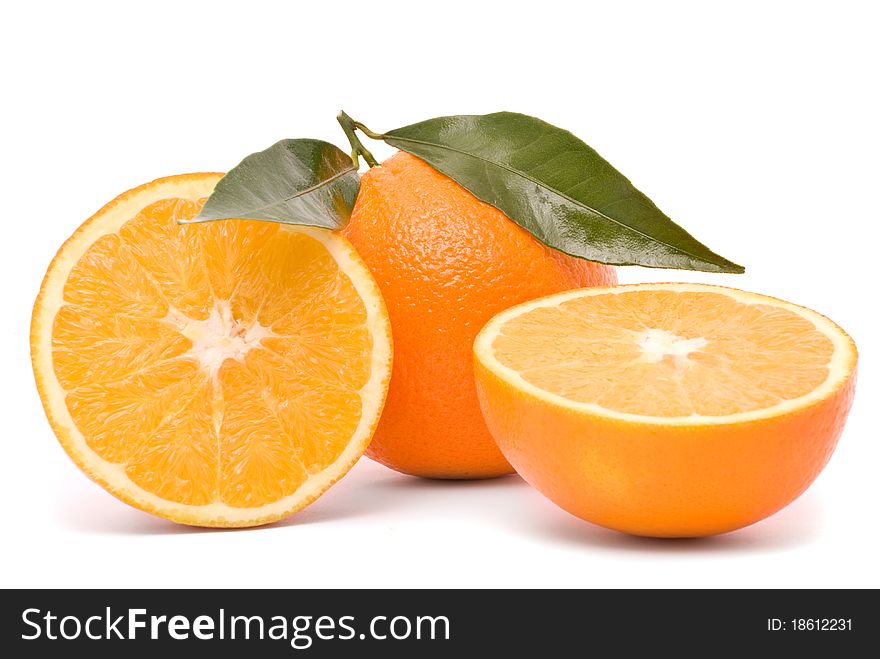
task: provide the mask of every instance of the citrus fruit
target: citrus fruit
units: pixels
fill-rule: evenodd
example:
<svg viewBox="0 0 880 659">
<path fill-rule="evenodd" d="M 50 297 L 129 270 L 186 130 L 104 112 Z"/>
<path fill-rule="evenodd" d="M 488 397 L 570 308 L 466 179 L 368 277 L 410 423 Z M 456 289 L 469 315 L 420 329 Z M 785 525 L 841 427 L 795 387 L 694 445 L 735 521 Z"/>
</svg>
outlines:
<svg viewBox="0 0 880 659">
<path fill-rule="evenodd" d="M 473 380 L 472 345 L 477 332 L 492 315 L 521 301 L 573 288 L 616 282 L 614 268 L 570 257 L 546 247 L 488 203 L 483 203 L 462 187 L 414 156 L 401 152 L 365 173 L 352 217 L 344 231 L 375 276 L 388 307 L 395 343 L 395 357 L 387 404 L 367 455 L 400 472 L 434 478 L 481 478 L 511 473 L 511 468 L 491 438 L 480 413 Z"/>
<path fill-rule="evenodd" d="M 38 390 L 51 425 L 66 452 L 84 472 L 124 502 L 168 519 L 200 526 L 250 526 L 274 521 L 310 503 L 353 465 L 368 443 L 380 415 L 391 369 L 390 327 L 381 296 L 368 271 L 345 239 L 326 230 L 238 220 L 181 226 L 176 221 L 194 218 L 221 174 L 191 174 L 160 179 L 121 195 L 84 223 L 60 249 L 48 269 L 34 308 L 31 335 L 32 359 Z"/>
<path fill-rule="evenodd" d="M 769 297 L 716 286 L 689 284 L 649 284 L 567 292 L 523 304 L 495 316 L 478 335 L 474 349 L 479 397 L 487 423 L 502 452 L 522 477 L 562 508 L 588 521 L 632 534 L 678 537 L 718 534 L 751 524 L 779 510 L 805 490 L 828 461 L 843 427 L 853 397 L 857 354 L 853 342 L 838 326 L 814 311 Z"/>
</svg>

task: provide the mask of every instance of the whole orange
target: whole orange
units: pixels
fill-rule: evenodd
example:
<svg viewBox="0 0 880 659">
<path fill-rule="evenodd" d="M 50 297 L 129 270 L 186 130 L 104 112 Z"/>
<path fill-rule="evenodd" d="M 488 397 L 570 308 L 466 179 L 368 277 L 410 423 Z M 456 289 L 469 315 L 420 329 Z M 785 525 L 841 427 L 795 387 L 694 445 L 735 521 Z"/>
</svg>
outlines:
<svg viewBox="0 0 880 659">
<path fill-rule="evenodd" d="M 391 321 L 394 344 L 393 371 L 385 407 L 367 455 L 402 473 L 435 478 L 486 478 L 513 472 L 491 437 L 481 415 L 474 382 L 472 347 L 477 333 L 494 314 L 523 301 L 574 288 L 615 285 L 615 268 L 571 257 L 544 246 L 496 208 L 475 198 L 471 193 L 415 156 L 401 152 L 365 173 L 351 220 L 343 231 L 371 270 L 385 299 Z"/>
</svg>

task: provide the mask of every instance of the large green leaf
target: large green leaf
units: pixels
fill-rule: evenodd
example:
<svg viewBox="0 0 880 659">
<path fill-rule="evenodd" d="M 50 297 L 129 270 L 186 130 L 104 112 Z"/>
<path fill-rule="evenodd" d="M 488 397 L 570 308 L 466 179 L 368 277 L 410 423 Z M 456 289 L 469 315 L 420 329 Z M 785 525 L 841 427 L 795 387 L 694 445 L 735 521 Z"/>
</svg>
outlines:
<svg viewBox="0 0 880 659">
<path fill-rule="evenodd" d="M 486 115 L 466 115 L 435 118 L 377 135 L 357 123 L 357 127 L 397 148 L 416 155 L 473 193 L 476 197 L 495 206 L 545 244 L 567 254 L 609 264 L 635 265 L 721 272 L 743 272 L 743 268 L 713 252 L 670 219 L 598 153 L 569 132 L 532 117 L 507 111 Z"/>
<path fill-rule="evenodd" d="M 273 221 L 282 223 L 315 226 L 336 229 L 348 222 L 359 189 L 359 176 L 351 157 L 332 144 L 315 139 L 290 139 L 280 141 L 267 149 L 247 157 L 220 180 L 198 216 L 192 222 L 235 218 Z"/>
</svg>

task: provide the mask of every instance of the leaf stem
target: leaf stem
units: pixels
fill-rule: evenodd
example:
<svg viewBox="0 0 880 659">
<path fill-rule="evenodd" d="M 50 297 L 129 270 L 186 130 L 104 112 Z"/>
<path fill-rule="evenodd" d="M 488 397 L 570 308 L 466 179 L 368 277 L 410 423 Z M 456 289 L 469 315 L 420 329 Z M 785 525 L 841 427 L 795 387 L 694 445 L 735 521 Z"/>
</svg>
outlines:
<svg viewBox="0 0 880 659">
<path fill-rule="evenodd" d="M 363 124 L 357 121 L 353 121 L 354 126 L 361 131 L 366 135 L 372 139 L 380 140 L 385 138 L 385 134 L 376 133 L 372 131 Z"/>
<path fill-rule="evenodd" d="M 341 110 L 337 116 L 338 121 L 346 135 L 352 147 L 352 160 L 355 166 L 358 167 L 358 157 L 362 156 L 370 167 L 378 166 L 378 162 L 368 149 L 364 146 L 356 134 L 356 129 L 360 129 L 367 135 L 372 138 L 376 139 L 376 134 L 371 131 L 366 130 L 359 122 L 355 122 L 352 118 Z"/>
</svg>

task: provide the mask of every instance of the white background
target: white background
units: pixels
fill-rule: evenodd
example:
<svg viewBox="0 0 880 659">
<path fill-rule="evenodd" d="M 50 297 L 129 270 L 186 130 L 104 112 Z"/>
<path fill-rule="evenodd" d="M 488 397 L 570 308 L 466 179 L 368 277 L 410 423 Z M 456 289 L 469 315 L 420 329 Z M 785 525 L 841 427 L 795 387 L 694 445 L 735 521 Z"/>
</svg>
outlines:
<svg viewBox="0 0 880 659">
<path fill-rule="evenodd" d="M 878 506 L 880 487 L 878 288 L 879 22 L 870 2 L 737 2 L 722 10 L 715 3 L 453 2 L 153 2 L 21 2 L 6 6 L 0 31 L 3 239 L 3 344 L 0 586 L 306 586 L 609 587 L 878 586 Z M 774 517 L 740 532 L 704 540 L 662 541 L 631 538 L 588 525 L 558 509 L 514 476 L 487 482 L 433 482 L 404 477 L 364 459 L 317 503 L 283 524 L 244 532 L 193 530 L 150 517 L 115 500 L 75 469 L 52 436 L 33 383 L 28 350 L 29 314 L 45 269 L 58 246 L 79 224 L 118 193 L 162 175 L 230 169 L 242 157 L 285 137 L 319 137 L 346 146 L 333 117 L 340 107 L 378 131 L 445 114 L 481 113 L 507 109 L 532 114 L 575 132 L 619 168 L 671 216 L 705 242 L 749 270 L 742 276 L 622 269 L 621 281 L 688 280 L 727 284 L 783 297 L 827 313 L 852 334 L 861 350 L 860 381 L 850 421 L 830 465 L 804 496 Z"/>
</svg>

